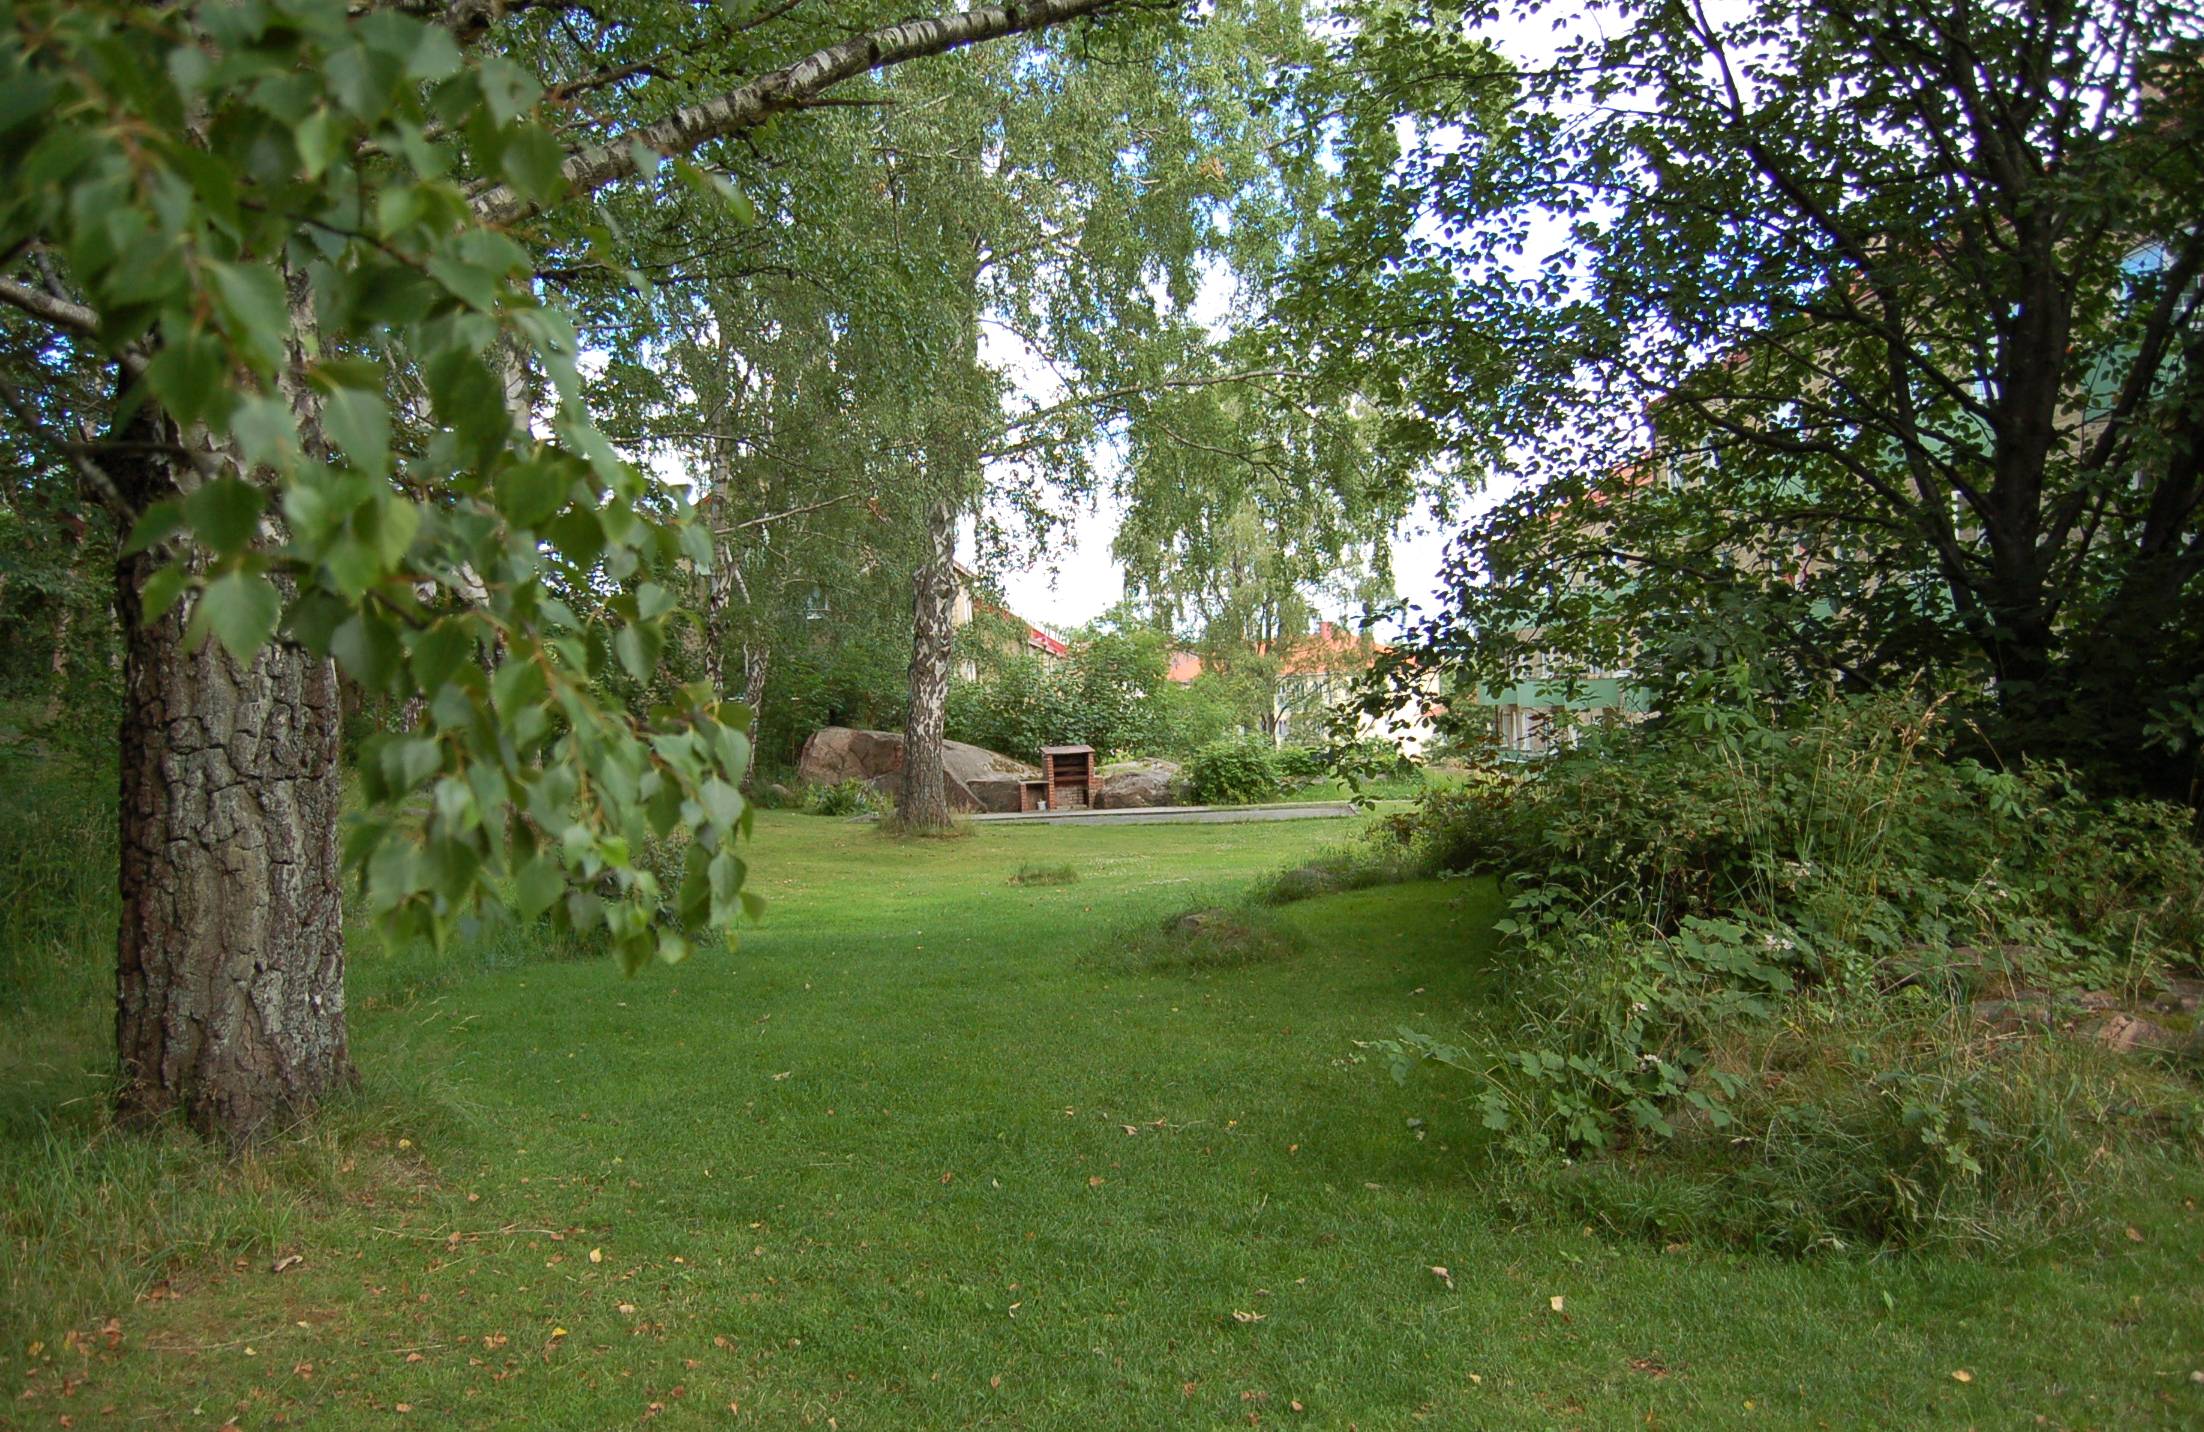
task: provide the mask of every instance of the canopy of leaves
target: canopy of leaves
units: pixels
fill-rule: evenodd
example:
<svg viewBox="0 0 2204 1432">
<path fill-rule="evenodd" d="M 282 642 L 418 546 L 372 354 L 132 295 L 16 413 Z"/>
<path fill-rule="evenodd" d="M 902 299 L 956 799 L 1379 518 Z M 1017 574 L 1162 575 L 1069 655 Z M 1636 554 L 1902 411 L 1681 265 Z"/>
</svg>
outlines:
<svg viewBox="0 0 2204 1432">
<path fill-rule="evenodd" d="M 1935 669 L 1996 691 L 1989 721 L 2001 750 L 2061 753 L 2120 779 L 2179 794 L 2195 779 L 2194 680 L 2203 663 L 2204 488 L 2204 173 L 2195 139 L 2204 129 L 2195 11 L 2156 0 L 2090 6 L 1767 3 L 1724 9 L 1630 1 L 1594 6 L 1539 69 L 1505 69 L 1464 38 L 1484 22 L 1541 18 L 1540 7 L 1355 7 L 1340 69 L 1360 79 L 1352 102 L 1397 114 L 1408 143 L 1397 161 L 1377 134 L 1337 242 L 1306 270 L 1303 301 L 1338 329 L 1334 361 L 1392 365 L 1450 447 L 1509 453 L 1526 489 L 1475 525 L 1456 550 L 1449 603 L 1423 636 L 1481 680 L 1500 681 L 1533 653 L 1581 671 L 1632 664 L 1662 687 L 1738 655 L 1778 687 L 1887 684 Z M 1377 268 L 1379 284 L 1334 281 Z"/>
</svg>

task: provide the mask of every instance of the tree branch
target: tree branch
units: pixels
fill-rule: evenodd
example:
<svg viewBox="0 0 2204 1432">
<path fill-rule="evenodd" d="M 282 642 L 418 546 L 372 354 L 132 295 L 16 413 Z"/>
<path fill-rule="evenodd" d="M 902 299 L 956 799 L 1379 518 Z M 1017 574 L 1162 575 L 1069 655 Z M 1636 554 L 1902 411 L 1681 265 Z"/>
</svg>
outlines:
<svg viewBox="0 0 2204 1432">
<path fill-rule="evenodd" d="M 95 335 L 99 325 L 98 314 L 91 308 L 10 279 L 0 278 L 0 301 L 56 327 L 85 336 Z"/>
<path fill-rule="evenodd" d="M 1128 4 L 1131 0 L 1008 0 L 1002 3 L 936 17 L 909 20 L 835 43 L 705 103 L 683 107 L 664 119 L 603 144 L 588 146 L 570 154 L 561 169 L 569 191 L 584 196 L 639 172 L 651 155 L 688 153 L 702 144 L 751 129 L 777 114 L 804 107 L 834 85 L 863 74 L 999 38 L 1033 31 Z M 511 223 L 528 215 L 536 206 L 502 183 L 471 200 L 477 216 L 490 223 Z"/>
</svg>

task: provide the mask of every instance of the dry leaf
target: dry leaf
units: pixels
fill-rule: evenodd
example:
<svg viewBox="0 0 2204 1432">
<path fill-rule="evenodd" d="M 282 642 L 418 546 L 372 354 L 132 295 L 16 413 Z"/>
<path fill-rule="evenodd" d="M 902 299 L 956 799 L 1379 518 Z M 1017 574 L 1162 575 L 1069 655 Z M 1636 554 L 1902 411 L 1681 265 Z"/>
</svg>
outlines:
<svg viewBox="0 0 2204 1432">
<path fill-rule="evenodd" d="M 1552 1311 L 1556 1313 L 1563 1312 L 1565 1300 L 1563 1295 L 1553 1295 L 1549 1300 L 1549 1305 Z"/>
<path fill-rule="evenodd" d="M 412 1351 L 407 1354 L 405 1361 L 409 1364 L 413 1364 L 422 1362 L 426 1360 L 424 1354 L 418 1351 Z"/>
<path fill-rule="evenodd" d="M 588 1258 L 591 1263 L 596 1264 L 603 1262 L 603 1257 L 601 1248 L 594 1248 L 588 1253 Z"/>
<path fill-rule="evenodd" d="M 1448 1289 L 1453 1289 L 1455 1285 L 1448 1268 L 1440 1265 L 1431 1265 L 1429 1271 L 1443 1282 Z"/>
<path fill-rule="evenodd" d="M 1289 1400 L 1289 1406 L 1290 1410 L 1296 1413 L 1301 1413 L 1306 1410 L 1303 1403 L 1296 1399 Z"/>
<path fill-rule="evenodd" d="M 623 1316 L 632 1315 L 637 1311 L 636 1305 L 624 1302 L 617 1304 L 617 1309 Z"/>
<path fill-rule="evenodd" d="M 2130 1242 L 2140 1243 L 2144 1241 L 2144 1235 L 2139 1229 L 2133 1226 L 2128 1226 L 2125 1230 L 2125 1236 Z"/>
<path fill-rule="evenodd" d="M 990 1388 L 999 1389 L 1002 1383 L 1002 1378 L 999 1373 L 990 1377 L 989 1382 Z"/>
<path fill-rule="evenodd" d="M 1251 1311 L 1233 1310 L 1232 1316 L 1235 1321 L 1244 1324 L 1251 1324 L 1265 1320 L 1266 1315 L 1259 1312 Z"/>
<path fill-rule="evenodd" d="M 1952 1371 L 1951 1375 L 1954 1380 L 1963 1384 L 1970 1383 L 1974 1380 L 1974 1376 L 1970 1370 L 1963 1368 Z"/>
<path fill-rule="evenodd" d="M 1099 1175 L 1089 1176 L 1088 1183 L 1089 1187 L 1100 1187 L 1105 1183 L 1105 1179 Z"/>
</svg>

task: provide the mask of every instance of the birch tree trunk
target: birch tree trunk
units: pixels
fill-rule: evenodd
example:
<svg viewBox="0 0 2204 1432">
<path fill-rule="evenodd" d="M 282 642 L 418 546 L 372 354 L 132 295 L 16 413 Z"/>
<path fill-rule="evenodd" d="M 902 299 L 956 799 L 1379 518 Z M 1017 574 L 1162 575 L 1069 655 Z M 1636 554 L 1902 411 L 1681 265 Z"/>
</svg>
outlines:
<svg viewBox="0 0 2204 1432">
<path fill-rule="evenodd" d="M 278 635 L 244 666 L 214 639 L 190 639 L 188 600 L 149 621 L 143 613 L 143 583 L 163 562 L 153 551 L 119 559 L 117 591 L 124 636 L 124 704 L 120 737 L 120 921 L 116 1010 L 120 1117 L 136 1123 L 179 1111 L 193 1129 L 239 1147 L 356 1081 L 348 1050 L 340 846 L 342 698 L 336 666 Z M 127 497 L 139 510 L 220 475 L 248 478 L 233 450 L 177 428 L 150 403 L 129 420 L 140 457 L 120 474 Z M 319 398 L 302 376 L 313 339 L 310 295 L 302 274 L 289 277 L 293 325 L 283 389 L 308 452 L 324 454 Z M 149 455 L 181 447 L 198 454 L 190 461 Z"/>
<path fill-rule="evenodd" d="M 928 507 L 929 552 L 914 580 L 914 623 L 913 656 L 909 671 L 909 703 L 896 819 L 905 830 L 924 833 L 948 829 L 953 818 L 947 804 L 943 767 L 943 749 L 946 699 L 952 653 L 956 584 L 954 553 L 960 503 L 945 493 L 936 497 Z"/>
<path fill-rule="evenodd" d="M 146 621 L 139 594 L 160 560 L 142 552 L 118 562 L 119 605 L 124 627 L 124 706 L 120 736 L 120 894 L 116 1034 L 123 1083 L 118 1104 L 125 1121 L 144 1121 L 179 1110 L 192 1128 L 238 1147 L 353 1082 L 345 1016 L 343 919 L 339 841 L 341 702 L 335 665 L 279 638 L 243 667 L 216 641 L 187 639 L 188 602 Z M 134 476 L 141 495 L 184 486 L 164 464 L 150 460 Z M 138 422 L 156 426 L 159 416 L 144 411 Z"/>
<path fill-rule="evenodd" d="M 50 691 L 42 719 L 49 724 L 58 720 L 63 711 L 68 691 L 69 659 L 69 644 L 72 633 L 78 572 L 85 554 L 86 530 L 79 524 L 70 561 L 65 575 L 63 597 L 57 619 L 49 665 Z"/>
</svg>

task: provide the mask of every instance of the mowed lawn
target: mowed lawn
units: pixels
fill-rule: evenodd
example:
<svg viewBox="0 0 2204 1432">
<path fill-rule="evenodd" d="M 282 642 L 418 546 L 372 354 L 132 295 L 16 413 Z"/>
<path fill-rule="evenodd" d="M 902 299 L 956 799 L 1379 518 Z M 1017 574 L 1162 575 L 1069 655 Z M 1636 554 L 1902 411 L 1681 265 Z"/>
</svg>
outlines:
<svg viewBox="0 0 2204 1432">
<path fill-rule="evenodd" d="M 771 907 L 735 950 L 627 980 L 603 960 L 460 970 L 362 953 L 355 976 L 355 1046 L 368 1088 L 294 1148 L 235 1171 L 170 1146 L 159 1185 L 119 1189 L 206 1233 L 110 1307 L 70 1307 L 76 1333 L 13 1310 L 44 1346 L 3 1348 L 5 1427 L 409 1426 L 1152 1427 L 2194 1426 L 2204 1422 L 2204 1177 L 2163 1167 L 2068 1242 L 2010 1263 L 1851 1255 L 1792 1262 L 1507 1220 L 1463 1084 L 1422 1077 L 1403 1089 L 1355 1044 L 1403 1026 L 1452 1031 L 1494 1016 L 1493 889 L 1443 881 L 1326 897 L 1277 912 L 1289 940 L 1249 964 L 1150 968 L 1156 927 L 1172 912 L 1239 900 L 1252 882 L 1350 834 L 1351 822 L 981 830 L 963 839 L 901 844 L 857 823 L 770 813 L 759 818 L 751 875 Z M 14 1070 L 5 1152 L 15 1193 L 142 1159 L 127 1148 L 65 1154 L 101 1055 L 80 1030 Z M 69 1232 L 18 1208 L 3 1256 L 55 1256 Z M 1074 875 L 1068 883 L 1012 883 L 1027 868 Z"/>
</svg>

